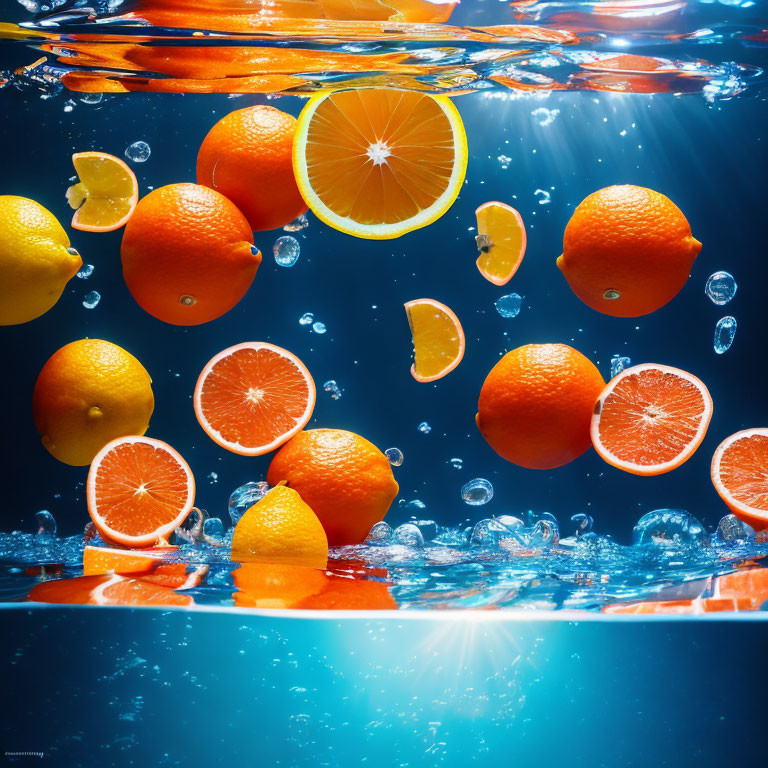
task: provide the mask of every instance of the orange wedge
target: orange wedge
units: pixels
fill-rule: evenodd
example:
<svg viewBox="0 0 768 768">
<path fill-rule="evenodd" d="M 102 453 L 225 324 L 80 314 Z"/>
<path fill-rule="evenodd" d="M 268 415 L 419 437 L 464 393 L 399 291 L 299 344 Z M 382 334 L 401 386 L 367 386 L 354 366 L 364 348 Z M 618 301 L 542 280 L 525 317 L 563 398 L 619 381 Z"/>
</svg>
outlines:
<svg viewBox="0 0 768 768">
<path fill-rule="evenodd" d="M 608 383 L 596 402 L 591 424 L 591 437 L 594 448 L 607 463 L 633 474 L 650 476 L 668 472 L 684 463 L 696 450 L 705 436 L 712 414 L 712 399 L 705 385 L 693 375 L 679 369 L 657 364 L 644 364 L 625 369 Z"/>
<path fill-rule="evenodd" d="M 198 421 L 203 429 L 218 445 L 240 455 L 255 456 L 273 451 L 303 429 L 311 417 L 314 408 L 316 393 L 315 384 L 308 370 L 296 356 L 281 347 L 262 342 L 245 342 L 223 350 L 208 362 L 198 378 L 194 394 L 194 407 Z"/>
<path fill-rule="evenodd" d="M 83 554 L 83 567 L 84 575 L 98 575 L 112 572 L 120 574 L 139 573 L 148 573 L 171 552 L 175 551 L 177 547 L 157 547 L 153 549 L 142 551 L 91 546 L 85 546 Z"/>
<path fill-rule="evenodd" d="M 136 176 L 124 161 L 114 156 L 101 152 L 83 152 L 72 155 L 73 163 L 80 181 L 67 189 L 66 196 L 70 207 L 76 210 L 71 222 L 73 228 L 93 232 L 105 232 L 112 231 L 124 226 L 132 215 L 138 201 L 139 191 Z"/>
<path fill-rule="evenodd" d="M 480 254 L 476 262 L 478 269 L 484 278 L 498 286 L 506 285 L 517 271 L 525 255 L 527 240 L 524 224 L 520 213 L 509 205 L 491 200 L 476 209 L 477 227 L 477 243 Z"/>
<path fill-rule="evenodd" d="M 418 299 L 405 303 L 405 308 L 413 340 L 415 361 L 411 367 L 411 374 L 418 382 L 431 382 L 443 377 L 456 368 L 463 358 L 465 347 L 465 336 L 459 319 L 449 307 L 432 299 Z"/>
<path fill-rule="evenodd" d="M 189 466 L 177 451 L 162 441 L 141 436 L 130 436 L 116 439 L 102 448 L 92 461 L 87 478 L 87 499 L 89 513 L 97 530 L 105 540 L 131 547 L 145 547 L 161 542 L 181 524 L 192 509 L 195 495 L 195 482 Z"/>
<path fill-rule="evenodd" d="M 711 478 L 717 492 L 734 514 L 757 530 L 762 530 L 768 527 L 768 428 L 754 428 L 738 432 L 725 439 L 716 449 L 711 463 Z"/>
<path fill-rule="evenodd" d="M 394 238 L 433 222 L 445 213 L 457 197 L 464 180 L 468 155 L 465 131 L 458 111 L 447 97 L 386 88 L 369 88 L 320 94 L 310 99 L 299 116 L 293 147 L 293 169 L 302 197 L 317 216 L 328 225 L 348 234 L 369 239 Z"/>
</svg>

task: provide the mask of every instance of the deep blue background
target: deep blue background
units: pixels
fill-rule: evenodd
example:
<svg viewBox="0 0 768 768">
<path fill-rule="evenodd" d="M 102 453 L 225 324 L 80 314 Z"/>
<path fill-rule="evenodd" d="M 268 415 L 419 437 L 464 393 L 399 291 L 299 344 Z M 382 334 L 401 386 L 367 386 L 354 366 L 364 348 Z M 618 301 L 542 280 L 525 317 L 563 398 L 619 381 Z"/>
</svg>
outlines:
<svg viewBox="0 0 768 768">
<path fill-rule="evenodd" d="M 768 424 L 765 376 L 766 335 L 765 176 L 768 161 L 764 132 L 768 111 L 763 101 L 745 98 L 710 106 L 699 95 L 687 97 L 569 93 L 505 100 L 477 95 L 455 99 L 466 124 L 471 156 L 466 183 L 456 204 L 438 223 L 393 242 L 365 242 L 331 230 L 310 215 L 311 225 L 298 235 L 303 252 L 292 269 L 277 267 L 270 251 L 279 231 L 255 234 L 265 259 L 249 293 L 233 311 L 210 324 L 185 329 L 166 325 L 140 310 L 122 282 L 119 250 L 121 233 L 97 234 L 70 231 L 65 192 L 72 174 L 72 152 L 98 149 L 120 156 L 134 140 L 148 141 L 153 151 L 148 162 L 134 166 L 143 193 L 168 183 L 194 180 L 196 151 L 209 128 L 228 111 L 264 101 L 258 96 L 108 95 L 99 106 L 78 102 L 71 112 L 63 111 L 69 93 L 46 102 L 6 87 L 0 94 L 0 192 L 31 197 L 50 209 L 68 228 L 73 244 L 96 270 L 89 280 L 72 279 L 59 303 L 45 316 L 22 326 L 0 328 L 4 458 L 0 530 L 31 529 L 36 510 L 51 509 L 64 533 L 79 532 L 88 520 L 83 491 L 87 468 L 71 468 L 54 460 L 41 446 L 31 416 L 31 395 L 37 374 L 49 356 L 65 343 L 84 337 L 106 338 L 139 357 L 152 376 L 156 406 L 148 434 L 171 442 L 188 460 L 198 480 L 198 505 L 225 519 L 228 494 L 244 481 L 263 478 L 270 458 L 248 459 L 224 451 L 207 438 L 197 423 L 190 403 L 195 380 L 204 363 L 220 349 L 245 340 L 266 340 L 289 348 L 307 364 L 320 390 L 311 425 L 357 430 L 383 449 L 396 445 L 405 453 L 405 464 L 395 470 L 404 502 L 418 498 L 427 503 L 423 515 L 445 524 L 530 509 L 553 512 L 563 523 L 575 512 L 590 511 L 599 530 L 627 540 L 634 520 L 656 507 L 684 507 L 712 525 L 727 511 L 711 487 L 708 462 L 719 440 L 738 429 Z M 703 378 L 712 393 L 716 408 L 708 436 L 696 455 L 684 467 L 658 478 L 638 478 L 609 467 L 592 451 L 566 467 L 548 473 L 522 469 L 502 461 L 485 443 L 474 424 L 478 393 L 485 375 L 505 351 L 530 342 L 568 342 L 593 359 L 607 378 L 611 354 L 680 366 Z M 595 189 L 618 182 L 645 185 L 667 194 L 682 208 L 703 248 L 685 288 L 670 305 L 638 320 L 602 316 L 580 303 L 554 265 L 573 206 Z M 436 384 L 419 384 L 410 377 L 411 342 L 402 302 L 427 296 L 447 303 L 461 318 L 467 337 L 467 353 L 458 369 Z M 487 283 L 475 269 L 474 208 L 491 198 L 511 203 L 521 211 L 528 230 L 528 252 L 521 268 L 506 289 Z M 731 270 L 740 287 L 733 303 L 717 308 L 703 294 L 706 277 L 717 269 Z M 469 508 L 460 500 L 460 485 L 478 475 L 492 481 L 496 496 L 483 508 Z M 740 323 L 732 350 L 716 357 L 711 344 L 717 318 L 732 313 Z M 513 290 L 525 297 L 519 317 L 505 320 L 495 312 L 494 299 Z M 307 311 L 327 325 L 326 335 L 316 335 L 297 321 Z M 560 110 L 553 124 L 541 127 L 530 113 L 540 107 Z M 303 100 L 286 96 L 269 103 L 297 115 Z M 330 378 L 343 388 L 343 397 L 335 402 L 321 387 Z M 82 307 L 83 295 L 93 289 L 103 297 L 93 311 Z M 390 515 L 396 523 L 412 512 L 396 502 Z M 535 189 L 550 191 L 551 203 L 540 206 Z M 498 155 L 512 157 L 508 170 L 501 170 Z M 416 430 L 422 420 L 433 426 L 430 435 Z M 449 465 L 452 456 L 464 459 L 461 471 Z"/>
</svg>

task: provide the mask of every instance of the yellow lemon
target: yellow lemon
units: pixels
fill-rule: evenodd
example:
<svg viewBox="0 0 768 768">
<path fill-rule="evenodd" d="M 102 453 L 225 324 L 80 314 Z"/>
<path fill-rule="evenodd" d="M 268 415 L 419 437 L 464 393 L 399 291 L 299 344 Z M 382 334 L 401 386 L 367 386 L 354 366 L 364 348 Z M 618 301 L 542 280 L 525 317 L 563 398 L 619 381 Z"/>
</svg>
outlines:
<svg viewBox="0 0 768 768">
<path fill-rule="evenodd" d="M 82 259 L 76 250 L 70 247 L 69 238 L 53 214 L 33 200 L 13 195 L 0 195 L 0 286 L 0 325 L 14 325 L 31 321 L 51 309 L 60 297 L 67 283 L 82 266 Z"/>
</svg>

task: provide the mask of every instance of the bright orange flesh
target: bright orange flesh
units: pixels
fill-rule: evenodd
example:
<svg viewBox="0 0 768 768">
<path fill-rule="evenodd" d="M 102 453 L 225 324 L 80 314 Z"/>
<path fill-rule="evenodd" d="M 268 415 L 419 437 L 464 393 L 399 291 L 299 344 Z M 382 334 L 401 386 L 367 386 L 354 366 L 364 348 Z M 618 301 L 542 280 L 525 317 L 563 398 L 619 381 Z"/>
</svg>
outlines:
<svg viewBox="0 0 768 768">
<path fill-rule="evenodd" d="M 191 471 L 180 455 L 164 442 L 144 437 L 118 438 L 103 448 L 94 459 L 88 475 L 87 492 L 89 513 L 99 533 L 107 540 L 134 547 L 152 545 L 171 533 L 188 515 L 194 502 L 195 486 Z"/>
<path fill-rule="evenodd" d="M 591 429 L 593 445 L 602 458 L 611 465 L 636 475 L 656 475 L 670 471 L 685 462 L 697 449 L 704 437 L 712 414 L 712 399 L 702 381 L 684 371 L 666 366 L 648 364 L 628 368 L 609 382 L 596 404 Z"/>
<path fill-rule="evenodd" d="M 216 443 L 229 450 L 244 455 L 261 455 L 277 448 L 301 430 L 311 418 L 316 396 L 315 385 L 309 372 L 299 359 L 286 350 L 273 345 L 259 342 L 247 342 L 222 351 L 207 364 L 200 375 L 195 389 L 194 400 L 195 412 L 201 426 Z"/>
<path fill-rule="evenodd" d="M 411 368 L 411 373 L 417 381 L 428 382 L 440 379 L 456 368 L 463 358 L 465 347 L 465 336 L 459 318 L 445 305 L 431 299 L 419 299 L 405 303 L 405 308 L 413 340 L 415 361 Z"/>
<path fill-rule="evenodd" d="M 148 573 L 171 552 L 175 551 L 177 547 L 159 547 L 149 550 L 140 551 L 91 546 L 85 546 L 83 554 L 83 567 L 84 575 L 98 575 L 112 572 L 120 574 L 139 573 Z"/>
<path fill-rule="evenodd" d="M 505 285 L 514 275 L 522 262 L 526 250 L 527 238 L 523 221 L 519 212 L 510 206 L 503 203 L 492 201 L 482 205 L 476 209 L 479 256 L 476 261 L 478 269 L 484 278 L 499 286 Z"/>
</svg>

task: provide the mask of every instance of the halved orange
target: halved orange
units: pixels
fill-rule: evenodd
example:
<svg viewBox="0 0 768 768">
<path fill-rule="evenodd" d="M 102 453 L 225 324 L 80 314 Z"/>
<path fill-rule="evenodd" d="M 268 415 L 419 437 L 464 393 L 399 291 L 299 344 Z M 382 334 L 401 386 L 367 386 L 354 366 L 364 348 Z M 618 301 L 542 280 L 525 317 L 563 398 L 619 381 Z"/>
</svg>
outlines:
<svg viewBox="0 0 768 768">
<path fill-rule="evenodd" d="M 120 574 L 139 573 L 148 573 L 170 553 L 175 551 L 178 547 L 158 547 L 146 550 L 119 549 L 87 545 L 84 549 L 83 556 L 83 569 L 84 575 L 98 575 L 112 572 Z"/>
<path fill-rule="evenodd" d="M 732 512 L 736 516 L 758 530 L 768 529 L 768 428 L 753 428 L 740 431 L 726 438 L 717 448 L 714 453 L 711 466 L 711 478 L 717 492 Z"/>
<path fill-rule="evenodd" d="M 465 349 L 465 336 L 459 319 L 449 307 L 433 299 L 419 299 L 406 302 L 405 308 L 413 340 L 415 360 L 411 368 L 412 375 L 418 382 L 429 382 L 442 378 L 457 367 L 463 357 Z"/>
<path fill-rule="evenodd" d="M 245 342 L 226 349 L 214 356 L 203 369 L 197 381 L 194 393 L 194 407 L 198 421 L 203 429 L 214 442 L 232 452 L 249 456 L 257 456 L 273 451 L 303 429 L 311 417 L 315 405 L 316 389 L 310 373 L 301 361 L 288 350 L 263 342 Z"/>
<path fill-rule="evenodd" d="M 518 211 L 505 203 L 490 201 L 476 208 L 477 228 L 477 243 L 480 254 L 476 261 L 478 269 L 484 278 L 499 286 L 507 284 L 519 268 L 526 251 L 527 237 L 522 217 Z"/>
<path fill-rule="evenodd" d="M 86 231 L 97 232 L 113 231 L 125 225 L 131 216 L 138 201 L 139 189 L 135 174 L 123 160 L 106 153 L 93 151 L 77 153 L 71 157 L 80 181 L 67 189 L 66 196 L 70 207 L 76 210 L 71 222 L 73 228 Z"/>
<path fill-rule="evenodd" d="M 142 436 L 129 436 L 116 439 L 102 448 L 92 461 L 87 478 L 87 499 L 89 513 L 97 530 L 105 540 L 131 547 L 145 547 L 161 542 L 181 524 L 191 511 L 195 495 L 195 481 L 188 464 L 177 451 L 162 441 Z"/>
<path fill-rule="evenodd" d="M 310 99 L 299 116 L 293 147 L 293 169 L 302 197 L 315 214 L 328 225 L 348 234 L 369 239 L 394 238 L 433 222 L 447 211 L 457 197 L 464 180 L 468 154 L 465 130 L 457 109 L 447 97 L 389 88 L 369 88 L 322 93 Z"/>
<path fill-rule="evenodd" d="M 668 366 L 655 364 L 643 364 L 627 368 L 610 380 L 596 402 L 591 424 L 591 437 L 594 448 L 607 463 L 632 474 L 649 476 L 668 472 L 684 463 L 696 450 L 705 436 L 712 414 L 712 399 L 704 383 L 688 372 Z"/>
</svg>

